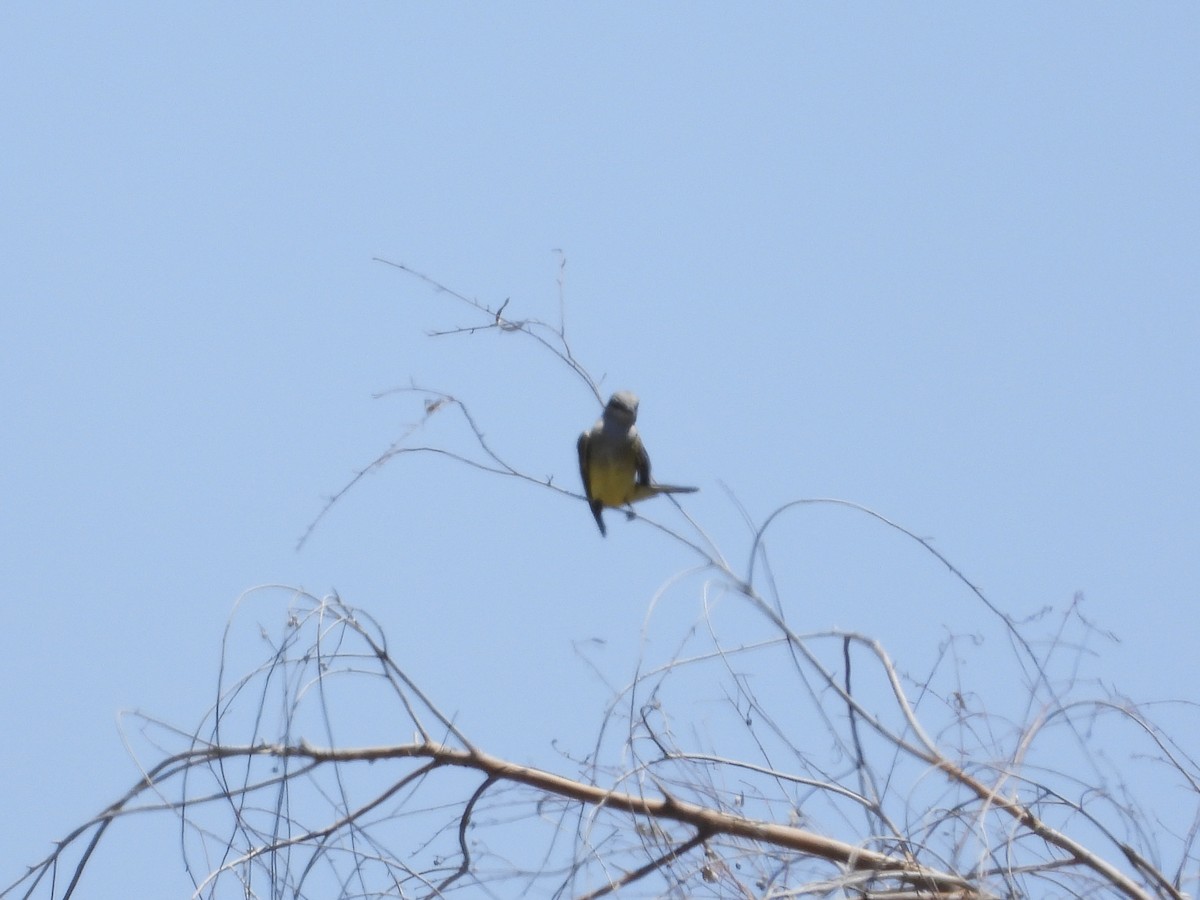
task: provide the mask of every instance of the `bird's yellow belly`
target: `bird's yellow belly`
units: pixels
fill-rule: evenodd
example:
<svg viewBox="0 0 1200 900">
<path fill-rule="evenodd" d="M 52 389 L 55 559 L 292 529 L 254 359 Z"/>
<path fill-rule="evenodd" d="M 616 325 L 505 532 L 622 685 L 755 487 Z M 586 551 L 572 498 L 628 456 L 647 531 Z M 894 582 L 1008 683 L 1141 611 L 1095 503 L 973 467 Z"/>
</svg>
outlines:
<svg viewBox="0 0 1200 900">
<path fill-rule="evenodd" d="M 619 507 L 630 501 L 634 493 L 636 469 L 631 460 L 628 464 L 618 460 L 603 460 L 593 459 L 590 468 L 589 477 L 591 497 L 608 506 Z"/>
</svg>

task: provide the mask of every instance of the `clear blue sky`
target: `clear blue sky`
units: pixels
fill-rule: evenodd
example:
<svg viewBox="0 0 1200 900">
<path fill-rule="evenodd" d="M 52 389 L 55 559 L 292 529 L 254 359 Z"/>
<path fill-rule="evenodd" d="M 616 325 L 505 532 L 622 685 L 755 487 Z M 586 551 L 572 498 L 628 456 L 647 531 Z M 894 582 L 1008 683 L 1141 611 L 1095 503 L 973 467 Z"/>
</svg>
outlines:
<svg viewBox="0 0 1200 900">
<path fill-rule="evenodd" d="M 634 388 L 659 478 L 702 486 L 687 508 L 737 561 L 748 551 L 740 514 L 722 485 L 758 520 L 789 499 L 826 496 L 859 501 L 924 535 L 1017 617 L 1084 592 L 1086 615 L 1122 639 L 1093 661 L 1091 675 L 1139 699 L 1194 698 L 1200 567 L 1200 11 L 1194 4 L 423 5 L 363 4 L 0 5 L 0 98 L 6 137 L 0 173 L 0 403 L 0 575 L 7 598 L 0 756 L 0 883 L 136 778 L 115 726 L 116 711 L 135 707 L 190 728 L 212 702 L 221 631 L 239 593 L 267 581 L 338 592 L 379 619 L 409 670 L 476 740 L 498 753 L 550 765 L 552 738 L 587 745 L 608 694 L 572 650 L 572 641 L 605 638 L 600 664 L 615 683 L 629 677 L 650 595 L 691 557 L 647 528 L 612 520 L 604 542 L 583 504 L 428 458 L 399 460 L 346 495 L 298 555 L 294 542 L 330 494 L 420 415 L 414 398 L 370 396 L 413 379 L 466 400 L 495 444 L 527 470 L 575 486 L 574 437 L 598 412 L 580 383 L 507 336 L 427 339 L 426 330 L 474 323 L 465 311 L 372 257 L 401 261 L 516 316 L 557 317 L 557 247 L 566 251 L 566 323 L 576 352 L 609 389 Z M 799 628 L 858 627 L 921 659 L 945 630 L 970 631 L 985 614 L 925 556 L 845 512 L 807 509 L 785 520 L 771 544 Z M 184 895 L 170 840 L 161 860 L 115 842 L 89 896 L 127 896 L 132 859 L 150 897 Z M 696 596 L 676 594 L 662 633 L 696 618 Z M 437 419 L 428 439 L 465 447 L 451 421 Z M 284 601 L 259 600 L 263 624 L 277 627 Z M 1183 717 L 1174 733 L 1195 749 L 1200 727 Z"/>
</svg>

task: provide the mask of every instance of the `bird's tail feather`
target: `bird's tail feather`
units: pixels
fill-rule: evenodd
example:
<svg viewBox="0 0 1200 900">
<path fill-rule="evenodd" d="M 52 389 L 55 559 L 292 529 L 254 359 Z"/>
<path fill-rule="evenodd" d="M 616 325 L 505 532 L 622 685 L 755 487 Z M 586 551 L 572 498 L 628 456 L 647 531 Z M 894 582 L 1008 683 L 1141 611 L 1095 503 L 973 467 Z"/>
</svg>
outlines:
<svg viewBox="0 0 1200 900">
<path fill-rule="evenodd" d="M 699 491 L 697 487 L 657 484 L 636 485 L 633 495 L 628 502 L 636 502 L 662 494 L 670 494 L 691 493 Z"/>
</svg>

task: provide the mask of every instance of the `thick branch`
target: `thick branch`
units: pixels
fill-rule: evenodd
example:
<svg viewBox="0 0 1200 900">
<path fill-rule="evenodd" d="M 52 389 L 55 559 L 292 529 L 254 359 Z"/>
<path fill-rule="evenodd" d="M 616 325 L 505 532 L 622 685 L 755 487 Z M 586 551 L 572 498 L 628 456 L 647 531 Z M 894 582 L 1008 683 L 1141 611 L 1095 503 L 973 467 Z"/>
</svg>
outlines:
<svg viewBox="0 0 1200 900">
<path fill-rule="evenodd" d="M 303 742 L 298 746 L 266 745 L 216 748 L 203 755 L 224 757 L 250 755 L 305 758 L 315 762 L 341 763 L 424 757 L 445 765 L 474 769 L 492 779 L 504 780 L 591 805 L 655 819 L 673 820 L 690 826 L 707 835 L 724 835 L 780 847 L 822 858 L 857 871 L 880 872 L 934 891 L 973 891 L 974 885 L 968 879 L 791 826 L 750 819 L 673 798 L 649 798 L 602 788 L 532 767 L 522 766 L 483 752 L 458 749 L 427 742 L 395 746 L 346 749 L 317 749 Z"/>
</svg>

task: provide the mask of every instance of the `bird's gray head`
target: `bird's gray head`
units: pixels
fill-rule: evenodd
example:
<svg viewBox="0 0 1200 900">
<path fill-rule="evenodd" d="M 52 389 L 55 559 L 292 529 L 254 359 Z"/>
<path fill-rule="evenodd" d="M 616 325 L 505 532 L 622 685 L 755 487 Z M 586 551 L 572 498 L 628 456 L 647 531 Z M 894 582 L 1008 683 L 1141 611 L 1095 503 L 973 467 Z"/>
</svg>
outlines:
<svg viewBox="0 0 1200 900">
<path fill-rule="evenodd" d="M 632 425 L 636 420 L 639 402 L 637 396 L 629 391 L 620 391 L 612 395 L 605 408 L 604 418 L 612 420 L 623 425 Z"/>
</svg>

